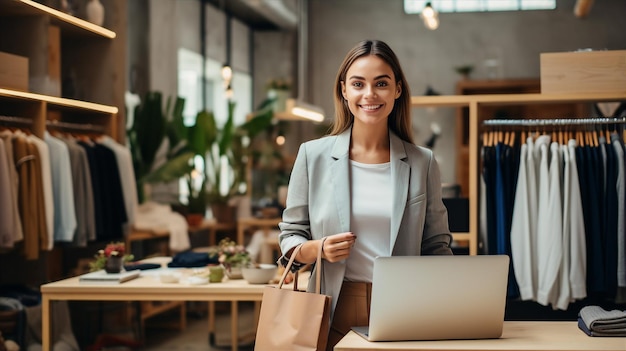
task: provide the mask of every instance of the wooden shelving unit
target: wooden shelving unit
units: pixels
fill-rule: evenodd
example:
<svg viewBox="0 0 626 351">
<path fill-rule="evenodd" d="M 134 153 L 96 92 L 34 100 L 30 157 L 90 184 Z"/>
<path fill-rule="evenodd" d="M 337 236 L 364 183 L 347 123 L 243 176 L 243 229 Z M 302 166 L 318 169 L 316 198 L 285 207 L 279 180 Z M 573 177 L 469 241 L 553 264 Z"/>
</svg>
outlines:
<svg viewBox="0 0 626 351">
<path fill-rule="evenodd" d="M 0 108 L 0 114 L 33 118 L 34 134 L 41 137 L 47 120 L 98 125 L 109 135 L 121 142 L 124 138 L 124 94 L 126 87 L 125 71 L 126 3 L 122 0 L 106 1 L 106 19 L 103 27 L 31 0 L 0 0 L 0 51 L 28 58 L 28 70 L 29 86 L 27 91 L 19 91 L 0 88 L 0 98 L 4 102 Z"/>
<path fill-rule="evenodd" d="M 468 154 L 469 170 L 468 174 L 469 194 L 469 233 L 453 233 L 454 240 L 468 242 L 470 255 L 476 255 L 478 251 L 479 191 L 480 159 L 479 154 L 481 145 L 479 140 L 480 126 L 485 117 L 481 112 L 484 108 L 496 106 L 527 105 L 550 105 L 568 103 L 586 103 L 620 101 L 626 101 L 626 92 L 621 93 L 588 93 L 566 94 L 543 94 L 539 93 L 517 94 L 488 94 L 466 95 L 436 96 L 412 96 L 412 106 L 420 108 L 431 107 L 452 107 L 465 108 L 469 109 L 467 125 L 469 129 Z"/>
<path fill-rule="evenodd" d="M 20 120 L 19 127 L 27 129 L 35 136 L 43 138 L 46 130 L 70 126 L 86 132 L 91 131 L 108 135 L 119 141 L 124 140 L 124 93 L 126 89 L 126 0 L 110 0 L 105 2 L 106 14 L 104 26 L 99 26 L 32 0 L 0 0 L 0 51 L 26 58 L 28 62 L 28 89 L 23 91 L 0 86 L 0 115 L 5 120 L 0 120 L 1 125 L 11 126 L 11 121 Z M 51 252 L 43 252 L 39 260 L 16 263 L 23 259 L 19 252 L 11 251 L 0 255 L 0 265 L 11 264 L 22 269 L 3 272 L 0 276 L 1 283 L 37 285 L 52 280 L 63 278 L 66 271 L 75 267 L 64 267 L 64 249 L 55 247 Z"/>
</svg>

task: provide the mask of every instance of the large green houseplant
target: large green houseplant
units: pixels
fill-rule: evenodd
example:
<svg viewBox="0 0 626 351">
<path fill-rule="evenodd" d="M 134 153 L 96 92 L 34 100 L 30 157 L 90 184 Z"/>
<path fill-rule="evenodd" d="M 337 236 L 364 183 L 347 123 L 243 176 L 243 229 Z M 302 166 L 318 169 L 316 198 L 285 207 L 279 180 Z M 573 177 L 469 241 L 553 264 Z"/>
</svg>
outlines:
<svg viewBox="0 0 626 351">
<path fill-rule="evenodd" d="M 173 115 L 168 134 L 170 145 L 176 145 L 167 162 L 145 178 L 146 182 L 161 182 L 186 177 L 189 193 L 188 204 L 190 211 L 197 210 L 204 212 L 207 205 L 218 206 L 225 206 L 231 197 L 245 193 L 246 188 L 248 160 L 251 153 L 249 146 L 252 138 L 270 126 L 273 118 L 273 112 L 271 108 L 272 101 L 266 101 L 255 112 L 251 113 L 247 121 L 240 125 L 235 125 L 234 120 L 235 103 L 229 100 L 227 120 L 221 128 L 217 124 L 214 114 L 210 111 L 200 111 L 197 115 L 194 125 L 187 127 L 183 124 L 183 115 Z"/>
<path fill-rule="evenodd" d="M 185 99 L 178 97 L 174 99 L 168 98 L 164 108 L 162 93 L 157 91 L 146 92 L 141 104 L 135 107 L 133 123 L 127 131 L 127 140 L 131 152 L 139 199 L 142 204 L 146 199 L 144 192 L 144 185 L 155 179 L 149 176 L 156 170 L 155 164 L 160 163 L 156 159 L 158 151 L 163 145 L 168 135 L 170 140 L 167 159 L 174 157 L 176 153 L 177 138 L 176 134 L 182 133 L 175 128 L 173 121 L 182 120 L 182 115 Z M 158 181 L 166 181 L 165 178 Z"/>
</svg>

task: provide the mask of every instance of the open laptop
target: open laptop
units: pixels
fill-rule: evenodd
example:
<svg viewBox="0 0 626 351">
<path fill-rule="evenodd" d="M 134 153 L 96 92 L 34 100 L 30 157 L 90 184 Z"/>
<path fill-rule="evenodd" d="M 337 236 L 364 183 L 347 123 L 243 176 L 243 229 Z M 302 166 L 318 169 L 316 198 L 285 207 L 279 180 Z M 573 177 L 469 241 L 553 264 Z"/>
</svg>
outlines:
<svg viewBox="0 0 626 351">
<path fill-rule="evenodd" d="M 497 338 L 501 337 L 504 317 L 509 266 L 509 257 L 505 255 L 480 255 L 476 256 L 415 256 L 377 257 L 374 262 L 370 317 L 369 326 L 352 328 L 358 334 L 371 341 L 478 339 Z"/>
</svg>

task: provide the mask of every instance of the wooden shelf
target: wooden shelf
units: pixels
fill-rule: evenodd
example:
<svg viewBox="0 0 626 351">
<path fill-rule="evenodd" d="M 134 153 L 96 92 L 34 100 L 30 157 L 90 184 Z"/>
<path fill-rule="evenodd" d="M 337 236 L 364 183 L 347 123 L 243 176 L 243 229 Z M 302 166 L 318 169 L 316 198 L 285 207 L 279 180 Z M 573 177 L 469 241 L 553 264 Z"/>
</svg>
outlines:
<svg viewBox="0 0 626 351">
<path fill-rule="evenodd" d="M 431 96 L 415 96 L 411 98 L 412 107 L 457 107 L 468 106 L 472 104 L 489 105 L 506 105 L 525 104 L 575 102 L 594 102 L 623 101 L 626 93 L 602 94 L 583 93 L 577 94 L 543 94 L 539 93 L 519 94 L 492 94 L 470 95 L 453 95 Z"/>
<path fill-rule="evenodd" d="M 31 0 L 0 0 L 3 3 L 1 16 L 38 16 L 42 15 L 49 16 L 52 24 L 57 25 L 61 28 L 64 33 L 75 36 L 94 36 L 112 39 L 116 37 L 116 33 L 108 29 L 104 28 L 82 19 L 73 16 Z"/>
<path fill-rule="evenodd" d="M 12 90 L 0 88 L 0 97 L 17 101 L 34 102 L 38 103 L 41 102 L 46 102 L 48 105 L 70 110 L 85 111 L 100 113 L 109 115 L 110 114 L 118 114 L 118 107 L 76 100 L 45 95 L 33 93 Z"/>
</svg>

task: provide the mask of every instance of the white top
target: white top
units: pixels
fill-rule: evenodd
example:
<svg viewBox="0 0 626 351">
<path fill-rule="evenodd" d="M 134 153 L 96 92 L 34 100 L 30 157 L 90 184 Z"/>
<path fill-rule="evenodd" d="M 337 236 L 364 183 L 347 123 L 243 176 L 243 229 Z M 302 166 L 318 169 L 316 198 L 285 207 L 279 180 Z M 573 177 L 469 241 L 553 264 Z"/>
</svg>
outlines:
<svg viewBox="0 0 626 351">
<path fill-rule="evenodd" d="M 365 164 L 350 160 L 351 166 L 351 208 L 350 230 L 356 235 L 357 239 L 346 266 L 345 281 L 372 282 L 373 266 L 373 261 L 376 256 L 387 256 L 391 254 L 390 234 L 392 198 L 391 181 L 391 170 L 389 162 L 380 164 Z"/>
</svg>

